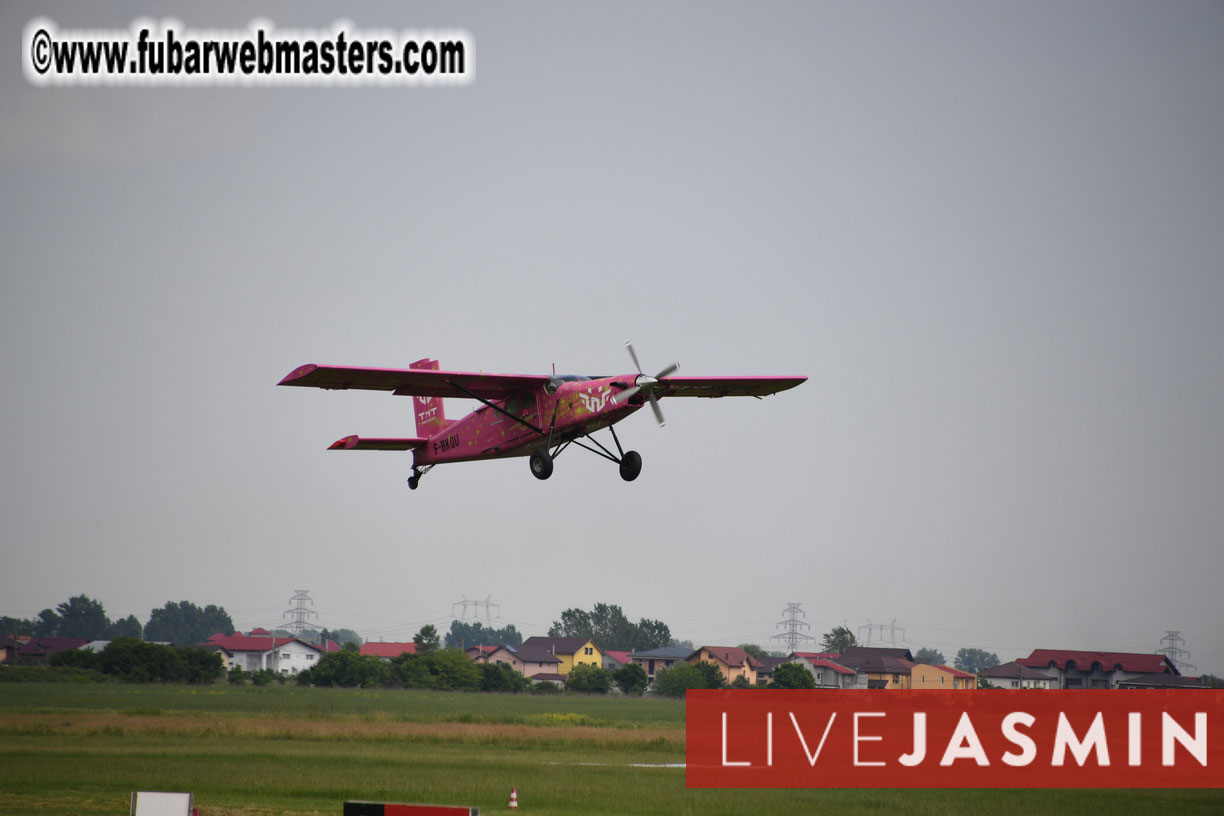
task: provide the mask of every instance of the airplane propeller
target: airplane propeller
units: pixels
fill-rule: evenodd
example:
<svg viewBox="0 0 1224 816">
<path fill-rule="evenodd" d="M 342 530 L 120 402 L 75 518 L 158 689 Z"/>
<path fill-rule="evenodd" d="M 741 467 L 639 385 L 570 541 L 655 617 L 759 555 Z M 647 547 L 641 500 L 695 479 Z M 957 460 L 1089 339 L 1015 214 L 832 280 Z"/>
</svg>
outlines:
<svg viewBox="0 0 1224 816">
<path fill-rule="evenodd" d="M 631 342 L 627 340 L 625 344 L 639 374 L 632 386 L 612 397 L 612 401 L 617 404 L 626 401 L 639 392 L 643 392 L 650 405 L 660 427 L 665 426 L 665 420 L 657 400 L 653 392 L 655 387 L 659 385 L 659 381 L 673 373 L 679 369 L 679 363 L 673 363 L 659 372 L 653 377 L 645 375 Z"/>
</svg>

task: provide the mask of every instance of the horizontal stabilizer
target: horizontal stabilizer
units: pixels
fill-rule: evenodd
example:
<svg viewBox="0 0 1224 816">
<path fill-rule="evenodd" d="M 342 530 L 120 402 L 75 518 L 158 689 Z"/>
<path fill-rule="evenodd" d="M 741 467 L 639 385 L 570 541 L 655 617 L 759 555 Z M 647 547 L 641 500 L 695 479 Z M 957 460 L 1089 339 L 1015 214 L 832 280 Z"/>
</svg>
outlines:
<svg viewBox="0 0 1224 816">
<path fill-rule="evenodd" d="M 327 450 L 375 450 L 408 451 L 424 446 L 429 440 L 421 438 L 364 438 L 354 435 L 339 440 L 330 446 Z"/>
</svg>

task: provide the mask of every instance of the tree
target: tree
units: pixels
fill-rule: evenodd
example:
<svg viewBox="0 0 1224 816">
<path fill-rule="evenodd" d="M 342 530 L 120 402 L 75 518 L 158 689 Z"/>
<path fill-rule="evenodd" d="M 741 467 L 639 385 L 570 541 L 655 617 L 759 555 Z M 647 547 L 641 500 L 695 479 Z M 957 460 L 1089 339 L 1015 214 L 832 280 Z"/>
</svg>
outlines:
<svg viewBox="0 0 1224 816">
<path fill-rule="evenodd" d="M 143 628 L 138 620 L 135 616 L 130 614 L 127 618 L 117 620 L 112 624 L 111 639 L 126 637 L 129 638 L 141 639 L 143 634 Z"/>
<path fill-rule="evenodd" d="M 707 661 L 701 661 L 696 664 L 696 668 L 701 672 L 704 680 L 703 688 L 710 689 L 719 689 L 727 687 L 727 682 L 719 667 L 715 663 Z"/>
<path fill-rule="evenodd" d="M 657 672 L 654 683 L 656 692 L 662 696 L 682 698 L 689 689 L 700 689 L 705 688 L 705 674 L 695 666 L 686 662 L 679 662 Z"/>
<path fill-rule="evenodd" d="M 759 660 L 763 659 L 769 656 L 767 651 L 757 644 L 747 643 L 743 643 L 737 647 L 746 652 L 746 653 Z"/>
<path fill-rule="evenodd" d="M 648 685 L 648 677 L 646 671 L 641 665 L 634 663 L 627 663 L 618 668 L 612 675 L 613 682 L 625 695 L 641 695 Z"/>
<path fill-rule="evenodd" d="M 112 626 L 101 603 L 82 594 L 77 596 L 70 597 L 68 601 L 59 604 L 54 612 L 45 609 L 40 615 L 43 625 L 39 635 L 84 638 L 90 640 L 110 639 Z"/>
<path fill-rule="evenodd" d="M 633 651 L 645 651 L 664 647 L 674 644 L 669 627 L 661 621 L 642 618 L 637 625 L 637 639 L 633 646 Z"/>
<path fill-rule="evenodd" d="M 962 671 L 978 674 L 988 669 L 998 666 L 1000 662 L 996 654 L 981 649 L 971 648 L 961 648 L 955 658 L 954 667 Z"/>
<path fill-rule="evenodd" d="M 119 638 L 111 641 L 105 649 L 98 654 L 96 668 L 105 674 L 117 677 L 127 682 L 172 682 L 184 680 L 187 674 L 186 667 L 179 650 L 165 645 L 141 641 L 131 638 Z"/>
<path fill-rule="evenodd" d="M 924 648 L 920 648 L 915 656 L 916 663 L 931 665 L 945 665 L 945 658 L 942 652 L 936 649 Z"/>
<path fill-rule="evenodd" d="M 432 680 L 432 688 L 443 690 L 479 690 L 482 678 L 478 666 L 465 652 L 455 649 L 436 649 L 424 654 Z"/>
<path fill-rule="evenodd" d="M 342 645 L 349 642 L 354 642 L 359 646 L 363 643 L 363 639 L 355 631 L 346 628 L 330 629 L 325 628 L 320 631 L 320 643 L 325 643 L 330 640 Z"/>
<path fill-rule="evenodd" d="M 1211 674 L 1205 674 L 1200 677 L 1201 682 L 1209 688 L 1216 689 L 1224 689 L 1224 679 Z"/>
<path fill-rule="evenodd" d="M 773 668 L 770 688 L 791 689 L 815 689 L 815 683 L 811 673 L 798 663 L 782 663 Z"/>
<path fill-rule="evenodd" d="M 577 664 L 565 678 L 565 685 L 567 690 L 577 692 L 593 694 L 607 694 L 612 684 L 612 677 L 610 673 L 600 667 L 588 664 Z"/>
<path fill-rule="evenodd" d="M 228 613 L 222 608 L 211 604 L 202 609 L 193 603 L 185 600 L 178 602 L 168 602 L 161 608 L 152 610 L 143 634 L 147 640 L 184 644 L 204 644 L 210 636 L 217 633 L 228 634 L 235 632 L 233 623 Z"/>
<path fill-rule="evenodd" d="M 385 685 L 391 679 L 391 669 L 382 659 L 371 655 L 361 655 L 355 650 L 343 650 L 326 654 L 312 668 L 300 673 L 299 683 L 306 682 L 318 686 L 364 687 L 369 688 Z"/>
<path fill-rule="evenodd" d="M 425 624 L 414 636 L 413 641 L 416 645 L 418 654 L 423 654 L 437 649 L 439 645 L 439 637 L 436 628 L 433 624 Z"/>
<path fill-rule="evenodd" d="M 0 619 L 0 636 L 34 636 L 38 622 L 34 620 L 5 616 Z"/>
<path fill-rule="evenodd" d="M 531 681 L 507 665 L 496 663 L 477 664 L 481 677 L 480 690 L 488 692 L 504 692 L 517 693 L 525 690 L 531 685 Z"/>
<path fill-rule="evenodd" d="M 523 638 L 514 625 L 510 624 L 503 628 L 486 627 L 479 621 L 469 623 L 453 619 L 450 629 L 444 639 L 444 645 L 448 648 L 464 649 L 478 645 L 504 645 L 518 647 L 522 642 Z"/>
<path fill-rule="evenodd" d="M 77 648 L 53 653 L 47 657 L 47 665 L 57 667 L 70 667 L 82 669 L 97 669 L 97 654 L 89 650 Z"/>
<path fill-rule="evenodd" d="M 54 610 L 48 608 L 40 611 L 35 622 L 35 628 L 34 635 L 40 637 L 46 637 L 57 636 L 60 628 L 60 619 Z"/>
<path fill-rule="evenodd" d="M 415 654 L 403 653 L 391 661 L 391 670 L 406 687 L 448 690 L 477 690 L 481 688 L 483 677 L 481 670 L 464 652 L 454 649 L 433 649 Z"/>
<path fill-rule="evenodd" d="M 846 626 L 837 626 L 823 636 L 822 645 L 822 650 L 826 652 L 840 654 L 844 652 L 848 648 L 856 646 L 857 642 L 853 633 Z"/>
<path fill-rule="evenodd" d="M 548 632 L 549 637 L 571 637 L 591 639 L 607 649 L 621 649 L 633 651 L 641 651 L 668 645 L 671 641 L 670 629 L 661 621 L 642 618 L 635 624 L 628 619 L 617 604 L 596 603 L 590 611 L 573 608 L 564 610 L 559 621 L 554 621 Z"/>
<path fill-rule="evenodd" d="M 187 683 L 196 684 L 208 684 L 220 679 L 224 672 L 224 663 L 220 654 L 202 648 L 188 647 L 179 650 L 184 666 L 184 679 Z"/>
</svg>

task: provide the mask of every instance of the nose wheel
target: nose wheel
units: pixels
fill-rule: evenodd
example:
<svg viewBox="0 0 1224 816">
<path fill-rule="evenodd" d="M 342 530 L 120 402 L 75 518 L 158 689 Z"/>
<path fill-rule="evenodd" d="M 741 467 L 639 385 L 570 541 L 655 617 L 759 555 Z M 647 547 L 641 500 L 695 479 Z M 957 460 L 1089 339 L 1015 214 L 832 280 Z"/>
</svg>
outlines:
<svg viewBox="0 0 1224 816">
<path fill-rule="evenodd" d="M 641 471 L 642 465 L 642 458 L 638 452 L 631 450 L 625 453 L 619 464 L 619 472 L 622 479 L 627 482 L 631 482 L 637 478 Z"/>
</svg>

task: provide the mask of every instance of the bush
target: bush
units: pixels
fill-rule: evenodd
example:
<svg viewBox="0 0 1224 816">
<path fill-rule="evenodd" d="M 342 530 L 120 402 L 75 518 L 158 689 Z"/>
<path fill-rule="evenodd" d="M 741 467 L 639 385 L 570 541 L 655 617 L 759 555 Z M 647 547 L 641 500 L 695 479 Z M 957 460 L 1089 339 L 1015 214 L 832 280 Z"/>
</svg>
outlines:
<svg viewBox="0 0 1224 816">
<path fill-rule="evenodd" d="M 635 663 L 628 663 L 617 669 L 612 675 L 613 682 L 625 695 L 641 695 L 648 684 L 648 677 L 643 667 Z"/>
<path fill-rule="evenodd" d="M 284 682 L 281 676 L 269 669 L 260 669 L 251 675 L 252 683 L 256 686 L 266 686 L 270 685 L 274 682 Z"/>
<path fill-rule="evenodd" d="M 600 667 L 587 664 L 580 664 L 575 666 L 565 678 L 565 686 L 568 691 L 593 694 L 607 694 L 612 684 L 611 674 Z"/>
<path fill-rule="evenodd" d="M 98 683 L 107 682 L 108 678 L 97 670 L 80 668 L 69 666 L 50 667 L 36 666 L 13 666 L 0 664 L 0 682 L 47 682 Z"/>
<path fill-rule="evenodd" d="M 177 648 L 161 644 L 151 643 L 132 638 L 116 638 L 100 653 L 79 649 L 52 654 L 47 660 L 50 666 L 95 670 L 124 682 L 167 682 L 212 683 L 222 674 L 222 662 L 218 654 L 199 648 Z"/>
<path fill-rule="evenodd" d="M 531 684 L 528 690 L 531 695 L 542 695 L 557 694 L 561 692 L 561 688 L 555 683 L 551 681 L 532 682 L 530 680 Z"/>
<path fill-rule="evenodd" d="M 668 697 L 683 698 L 689 689 L 699 689 L 706 688 L 705 681 L 705 675 L 697 667 L 685 662 L 678 662 L 673 665 L 658 672 L 655 681 L 655 692 Z"/>
<path fill-rule="evenodd" d="M 233 667 L 228 674 L 228 682 L 235 685 L 244 685 L 246 681 L 246 674 L 241 667 Z"/>
<path fill-rule="evenodd" d="M 96 669 L 98 655 L 91 651 L 83 649 L 72 649 L 51 654 L 47 659 L 47 665 L 53 667 L 70 667 L 80 669 Z"/>
<path fill-rule="evenodd" d="M 478 666 L 481 676 L 480 691 L 499 692 L 509 692 L 516 693 L 526 690 L 530 683 L 528 679 L 510 667 L 503 664 L 483 663 Z"/>
<path fill-rule="evenodd" d="M 706 661 L 701 661 L 696 664 L 696 668 L 702 673 L 704 680 L 704 684 L 703 688 L 710 689 L 719 689 L 728 687 L 726 681 L 719 667 L 714 663 Z"/>
<path fill-rule="evenodd" d="M 392 677 L 391 667 L 375 655 L 360 655 L 357 651 L 345 649 L 324 655 L 315 666 L 299 675 L 299 683 L 306 682 L 320 686 L 362 687 L 369 688 L 387 685 Z"/>
<path fill-rule="evenodd" d="M 391 662 L 391 669 L 406 687 L 445 690 L 478 690 L 482 688 L 483 676 L 479 667 L 462 651 L 455 649 L 436 649 L 420 654 L 402 654 Z"/>
<path fill-rule="evenodd" d="M 815 689 L 815 683 L 811 673 L 798 663 L 782 663 L 774 668 L 770 688 L 791 689 Z"/>
</svg>

